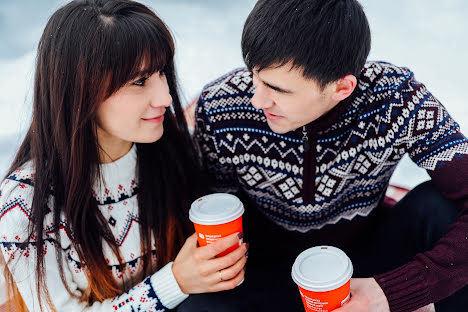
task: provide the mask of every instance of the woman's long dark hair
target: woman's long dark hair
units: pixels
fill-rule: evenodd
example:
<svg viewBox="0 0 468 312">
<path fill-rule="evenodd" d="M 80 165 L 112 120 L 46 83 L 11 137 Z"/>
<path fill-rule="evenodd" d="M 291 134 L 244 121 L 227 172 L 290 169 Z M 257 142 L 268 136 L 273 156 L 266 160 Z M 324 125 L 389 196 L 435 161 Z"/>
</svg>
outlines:
<svg viewBox="0 0 468 312">
<path fill-rule="evenodd" d="M 120 0 L 77 0 L 65 5 L 52 15 L 39 42 L 35 75 L 33 116 L 31 125 L 10 169 L 9 174 L 31 159 L 35 169 L 34 192 L 30 225 L 30 237 L 35 237 L 37 261 L 36 273 L 39 299 L 43 296 L 50 302 L 44 280 L 44 219 L 48 209 L 47 204 L 50 194 L 55 195 L 52 210 L 56 227 L 55 240 L 60 243 L 59 226 L 62 214 L 66 219 L 74 247 L 84 265 L 90 289 L 81 299 L 90 302 L 99 301 L 119 295 L 124 291 L 113 278 L 103 255 L 103 240 L 109 244 L 121 262 L 117 244 L 92 195 L 92 187 L 99 176 L 100 149 L 97 138 L 96 113 L 98 105 L 125 84 L 137 77 L 143 66 L 149 73 L 165 71 L 173 102 L 172 109 L 165 110 L 164 135 L 155 143 L 137 144 L 138 198 L 141 240 L 144 267 L 141 278 L 149 275 L 173 259 L 191 230 L 187 212 L 190 204 L 199 194 L 198 181 L 199 165 L 193 145 L 189 135 L 178 95 L 174 62 L 174 42 L 165 24 L 146 6 L 132 1 Z M 61 249 L 57 247 L 56 257 L 65 286 Z M 151 251 L 156 247 L 156 263 L 152 262 Z M 156 243 L 152 247 L 152 237 Z"/>
</svg>

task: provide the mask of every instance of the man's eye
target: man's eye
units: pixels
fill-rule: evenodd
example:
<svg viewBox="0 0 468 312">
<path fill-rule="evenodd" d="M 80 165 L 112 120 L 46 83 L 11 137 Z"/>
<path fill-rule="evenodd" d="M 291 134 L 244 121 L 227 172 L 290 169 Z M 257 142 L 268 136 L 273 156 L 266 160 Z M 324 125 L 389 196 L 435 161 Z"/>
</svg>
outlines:
<svg viewBox="0 0 468 312">
<path fill-rule="evenodd" d="M 141 78 L 131 84 L 138 86 L 144 86 L 146 81 L 149 78 L 145 77 L 143 77 Z"/>
</svg>

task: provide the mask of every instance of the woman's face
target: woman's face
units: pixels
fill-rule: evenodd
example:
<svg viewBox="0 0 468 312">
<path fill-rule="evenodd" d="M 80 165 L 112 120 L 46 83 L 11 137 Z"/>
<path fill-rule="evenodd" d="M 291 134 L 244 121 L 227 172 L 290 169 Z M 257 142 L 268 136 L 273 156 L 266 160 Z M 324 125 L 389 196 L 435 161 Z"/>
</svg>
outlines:
<svg viewBox="0 0 468 312">
<path fill-rule="evenodd" d="M 164 114 L 166 110 L 172 103 L 172 99 L 164 72 L 157 72 L 149 76 L 139 77 L 123 86 L 103 102 L 98 108 L 97 114 L 98 122 L 98 140 L 101 147 L 108 153 L 117 150 L 131 146 L 133 142 L 142 143 L 150 143 L 159 140 L 163 134 L 163 128 Z"/>
</svg>

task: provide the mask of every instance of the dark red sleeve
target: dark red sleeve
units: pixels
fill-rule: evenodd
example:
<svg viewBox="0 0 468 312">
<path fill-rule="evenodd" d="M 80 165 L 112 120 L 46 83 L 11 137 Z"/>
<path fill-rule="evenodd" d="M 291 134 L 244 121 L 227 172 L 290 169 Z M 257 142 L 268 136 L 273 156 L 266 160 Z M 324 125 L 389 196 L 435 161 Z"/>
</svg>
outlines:
<svg viewBox="0 0 468 312">
<path fill-rule="evenodd" d="M 460 131 L 460 127 L 451 117 L 446 110 L 440 103 L 425 87 L 412 78 L 403 89 L 400 95 L 404 98 L 405 104 L 402 108 L 402 116 L 407 116 L 405 121 L 407 124 L 399 142 L 407 151 L 414 162 L 419 166 L 426 169 L 437 189 L 448 199 L 452 200 L 460 210 L 457 220 L 449 229 L 448 233 L 438 241 L 432 250 L 416 255 L 413 261 L 394 270 L 374 277 L 386 295 L 390 305 L 391 311 L 412 311 L 430 303 L 436 302 L 447 297 L 468 284 L 468 141 Z"/>
</svg>

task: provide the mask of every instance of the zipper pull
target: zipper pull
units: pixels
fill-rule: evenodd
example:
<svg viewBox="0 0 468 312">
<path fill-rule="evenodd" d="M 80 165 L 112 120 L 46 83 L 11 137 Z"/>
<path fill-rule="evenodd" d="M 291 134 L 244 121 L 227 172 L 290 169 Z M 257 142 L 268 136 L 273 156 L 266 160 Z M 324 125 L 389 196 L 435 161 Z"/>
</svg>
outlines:
<svg viewBox="0 0 468 312">
<path fill-rule="evenodd" d="M 304 151 L 307 152 L 310 150 L 310 146 L 307 134 L 307 131 L 305 126 L 303 126 L 303 131 L 302 129 L 303 135 L 302 139 L 303 141 L 304 147 Z"/>
</svg>

